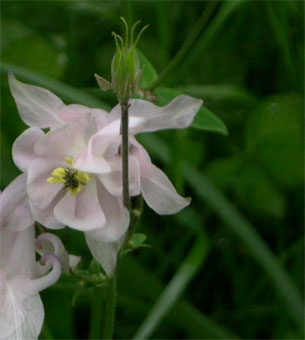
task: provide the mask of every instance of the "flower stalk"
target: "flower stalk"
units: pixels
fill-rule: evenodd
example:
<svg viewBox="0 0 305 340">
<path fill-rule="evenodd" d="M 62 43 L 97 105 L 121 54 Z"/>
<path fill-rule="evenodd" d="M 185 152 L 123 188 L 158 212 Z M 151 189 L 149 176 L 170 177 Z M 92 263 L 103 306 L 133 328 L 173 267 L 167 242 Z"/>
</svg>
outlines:
<svg viewBox="0 0 305 340">
<path fill-rule="evenodd" d="M 114 323 L 115 316 L 116 298 L 116 280 L 114 276 L 113 278 L 109 280 L 107 287 L 106 299 L 105 303 L 104 316 L 103 339 L 112 339 L 113 337 Z"/>
<path fill-rule="evenodd" d="M 120 101 L 121 108 L 121 136 L 122 140 L 121 147 L 122 169 L 122 173 L 123 193 L 122 191 L 123 199 L 123 203 L 125 207 L 130 211 L 130 207 L 129 184 L 129 152 L 128 129 L 128 106 L 129 108 L 128 100 L 124 101 Z"/>
</svg>

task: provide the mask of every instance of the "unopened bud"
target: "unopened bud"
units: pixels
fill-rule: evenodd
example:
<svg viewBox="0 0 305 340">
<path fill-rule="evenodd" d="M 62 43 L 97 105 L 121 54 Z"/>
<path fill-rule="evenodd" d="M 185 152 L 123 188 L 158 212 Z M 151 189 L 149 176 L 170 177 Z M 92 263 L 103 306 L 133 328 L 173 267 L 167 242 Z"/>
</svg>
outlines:
<svg viewBox="0 0 305 340">
<path fill-rule="evenodd" d="M 113 58 L 111 67 L 112 79 L 111 83 L 99 76 L 95 75 L 99 85 L 102 90 L 112 89 L 116 94 L 120 101 L 127 101 L 138 89 L 139 84 L 142 74 L 139 58 L 137 53 L 136 46 L 142 33 L 148 26 L 143 27 L 134 42 L 134 29 L 141 21 L 136 22 L 132 27 L 129 36 L 129 30 L 128 25 L 125 19 L 121 17 L 122 20 L 125 26 L 125 39 L 113 32 L 116 45 L 116 51 Z"/>
</svg>

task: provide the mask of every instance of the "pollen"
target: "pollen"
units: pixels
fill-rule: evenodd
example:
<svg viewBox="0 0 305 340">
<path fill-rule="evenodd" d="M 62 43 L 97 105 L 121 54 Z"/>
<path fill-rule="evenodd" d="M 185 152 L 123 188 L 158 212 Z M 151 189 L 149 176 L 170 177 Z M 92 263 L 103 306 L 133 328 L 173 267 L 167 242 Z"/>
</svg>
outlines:
<svg viewBox="0 0 305 340">
<path fill-rule="evenodd" d="M 73 169 L 69 167 L 64 168 L 62 167 L 58 167 L 52 171 L 51 176 L 47 178 L 47 182 L 51 184 L 58 183 L 62 183 L 67 190 L 73 195 L 75 195 L 81 191 L 83 187 L 86 183 L 90 181 L 90 177 L 88 173 Z M 72 166 L 73 161 L 71 158 L 67 157 L 65 160 L 68 164 Z"/>
</svg>

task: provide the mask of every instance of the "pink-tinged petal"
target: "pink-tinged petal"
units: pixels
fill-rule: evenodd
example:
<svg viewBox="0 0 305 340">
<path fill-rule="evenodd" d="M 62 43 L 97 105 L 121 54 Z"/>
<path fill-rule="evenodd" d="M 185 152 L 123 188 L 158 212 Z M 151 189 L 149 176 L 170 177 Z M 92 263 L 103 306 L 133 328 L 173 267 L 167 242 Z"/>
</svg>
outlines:
<svg viewBox="0 0 305 340">
<path fill-rule="evenodd" d="M 26 172 L 29 166 L 38 156 L 34 150 L 34 145 L 38 142 L 41 137 L 42 139 L 44 135 L 43 131 L 37 128 L 33 127 L 26 130 L 16 139 L 13 145 L 12 154 L 14 162 L 21 171 Z"/>
<path fill-rule="evenodd" d="M 99 262 L 105 271 L 108 277 L 112 277 L 115 271 L 117 260 L 117 255 L 124 241 L 124 236 L 120 239 L 118 241 L 106 243 L 96 239 L 94 235 L 90 235 L 90 233 L 85 233 L 86 241 L 94 258 Z"/>
<path fill-rule="evenodd" d="M 23 121 L 29 126 L 43 128 L 51 128 L 62 125 L 62 120 L 58 117 L 57 112 L 64 104 L 58 97 L 48 90 L 43 88 L 22 83 L 15 78 L 13 74 L 9 74 L 9 83 L 11 92 L 15 100 L 18 110 Z"/>
<path fill-rule="evenodd" d="M 47 288 L 57 282 L 57 281 L 61 275 L 62 271 L 62 268 L 61 263 L 59 259 L 56 255 L 52 254 L 47 254 L 42 257 L 41 258 L 39 262 L 41 266 L 45 266 L 46 270 L 48 273 L 47 274 L 35 279 L 31 280 L 31 282 L 30 286 L 28 290 L 33 294 L 38 293 L 38 292 Z M 44 270 L 40 270 L 41 273 Z"/>
<path fill-rule="evenodd" d="M 55 216 L 54 215 L 54 209 L 60 198 L 61 197 L 58 197 L 51 202 L 49 206 L 43 209 L 37 208 L 30 203 L 32 213 L 35 218 L 35 220 L 41 224 L 42 225 L 50 229 L 55 229 L 53 230 L 61 229 L 65 227 L 65 224 L 64 224 L 57 220 Z"/>
<path fill-rule="evenodd" d="M 91 135 L 95 133 L 104 126 L 107 122 L 107 117 L 109 114 L 105 111 L 101 109 L 95 109 L 87 107 L 82 105 L 76 104 L 72 104 L 61 107 L 58 112 L 59 117 L 66 123 L 74 122 L 78 122 L 85 125 L 89 124 L 92 129 L 91 131 Z"/>
<path fill-rule="evenodd" d="M 34 150 L 39 155 L 46 155 L 50 158 L 51 157 L 61 159 L 63 160 L 67 157 L 72 157 L 78 152 L 85 147 L 85 143 L 84 139 L 82 135 L 82 130 L 81 126 L 77 123 L 73 123 L 69 124 L 65 124 L 60 127 L 50 131 L 41 138 L 39 140 L 35 145 Z"/>
<path fill-rule="evenodd" d="M 86 151 L 82 151 L 80 152 L 74 157 L 73 162 L 73 168 L 81 171 L 86 172 L 100 174 L 107 173 L 111 171 L 111 168 L 107 161 L 105 160 L 103 156 L 99 156 L 99 157 L 94 155 L 91 150 L 91 145 L 88 145 L 88 149 Z"/>
<path fill-rule="evenodd" d="M 129 110 L 130 118 L 135 117 L 140 117 L 145 119 L 145 122 L 135 127 L 133 133 L 153 131 L 168 129 L 179 129 L 188 127 L 192 122 L 196 114 L 203 102 L 201 99 L 197 99 L 186 95 L 181 95 L 177 97 L 164 107 L 159 107 L 149 102 L 142 100 L 131 100 Z"/>
<path fill-rule="evenodd" d="M 3 271 L 7 277 L 11 277 L 15 275 L 24 274 L 30 278 L 34 277 L 35 273 L 35 244 L 34 227 L 33 225 L 23 230 L 18 232 L 0 231 L 0 266 Z"/>
<path fill-rule="evenodd" d="M 23 275 L 16 276 L 7 281 L 3 276 L 2 277 L 0 269 L 0 306 L 1 304 L 0 313 L 0 339 L 6 340 L 27 339 L 34 340 L 38 338 L 42 327 L 44 316 L 44 309 L 40 298 L 38 294 L 32 295 L 30 287 L 31 285 L 31 281 L 27 276 Z"/>
<path fill-rule="evenodd" d="M 111 172 L 98 176 L 100 180 L 111 194 L 117 197 L 122 197 L 122 162 L 121 157 L 117 157 L 116 159 L 110 162 L 111 166 Z M 140 185 L 140 168 L 139 163 L 136 157 L 130 155 L 129 160 L 129 190 L 130 196 L 134 196 L 139 195 L 141 190 Z"/>
<path fill-rule="evenodd" d="M 108 242 L 117 241 L 126 231 L 128 227 L 129 223 L 129 214 L 127 209 L 123 206 L 122 199 L 112 196 L 104 187 L 101 183 L 97 183 L 98 196 L 101 207 L 102 206 L 105 216 L 105 224 L 101 227 L 87 233 L 93 237 L 96 237 L 99 241 Z"/>
<path fill-rule="evenodd" d="M 105 216 L 101 207 L 98 199 L 96 186 L 95 179 L 91 177 L 90 181 L 84 186 L 80 192 L 73 196 L 68 190 L 65 196 L 59 201 L 55 207 L 54 212 L 55 217 L 62 223 L 74 229 L 82 231 L 87 231 L 103 227 L 105 224 Z"/>
<path fill-rule="evenodd" d="M 77 169 L 82 171 L 101 174 L 102 173 L 107 173 L 111 171 L 110 165 L 106 162 L 105 157 L 105 153 L 109 146 L 114 145 L 120 145 L 120 138 L 119 131 L 112 131 L 112 129 L 108 129 L 109 125 L 99 131 L 90 138 L 88 142 L 87 148 L 75 156 L 73 162 L 73 166 Z"/>
<path fill-rule="evenodd" d="M 57 160 L 38 159 L 31 164 L 28 171 L 27 190 L 31 211 L 34 219 L 46 227 L 52 229 L 59 229 L 64 228 L 64 224 L 57 220 L 54 215 L 54 208 L 60 199 L 65 195 L 66 191 L 63 184 L 57 183 L 47 183 L 47 179 L 51 174 L 54 169 L 65 164 L 58 164 Z"/>
<path fill-rule="evenodd" d="M 78 265 L 81 260 L 81 257 L 79 256 L 73 255 L 69 255 L 69 269 L 70 267 L 72 271 L 74 270 L 77 265 Z"/>
<path fill-rule="evenodd" d="M 115 135 L 119 135 L 120 133 L 120 126 L 121 124 L 120 117 L 111 121 L 102 129 L 101 130 L 101 134 L 105 135 L 106 136 Z M 142 117 L 133 116 L 129 116 L 129 134 L 134 134 L 139 131 L 141 131 L 142 127 L 146 124 L 146 119 Z"/>
<path fill-rule="evenodd" d="M 49 254 L 53 254 L 57 256 L 57 257 L 60 261 L 63 269 L 68 275 L 69 273 L 69 255 L 64 246 L 62 242 L 56 235 L 49 233 L 44 233 L 39 235 L 39 236 L 36 240 L 36 248 L 37 252 L 41 255 Z"/>
<path fill-rule="evenodd" d="M 27 186 L 27 190 L 28 196 L 30 200 L 31 206 L 41 209 L 47 208 L 51 203 L 58 195 L 62 191 L 62 197 L 65 193 L 63 183 L 48 183 L 47 180 L 51 175 L 54 169 L 58 167 L 65 166 L 65 161 L 61 165 L 57 160 L 53 160 L 38 158 L 31 164 L 28 170 Z"/>
<path fill-rule="evenodd" d="M 34 220 L 31 213 L 29 204 L 26 192 L 26 175 L 21 173 L 15 180 L 10 183 L 0 195 L 0 229 L 7 230 L 12 232 L 22 230 L 28 227 L 34 223 Z"/>
<path fill-rule="evenodd" d="M 112 276 L 116 266 L 117 254 L 124 240 L 126 231 L 129 225 L 129 214 L 127 209 L 123 205 L 121 200 L 109 194 L 105 188 L 100 183 L 98 186 L 98 191 L 100 203 L 104 210 L 106 218 L 106 224 L 101 228 L 91 231 L 85 233 L 87 243 L 93 256 L 102 266 L 108 276 Z"/>
<path fill-rule="evenodd" d="M 142 177 L 141 180 L 142 194 L 148 206 L 161 215 L 168 214 L 174 214 L 190 204 L 190 198 L 184 198 L 177 193 L 174 187 L 166 175 L 159 169 L 152 164 L 146 177 Z"/>
</svg>

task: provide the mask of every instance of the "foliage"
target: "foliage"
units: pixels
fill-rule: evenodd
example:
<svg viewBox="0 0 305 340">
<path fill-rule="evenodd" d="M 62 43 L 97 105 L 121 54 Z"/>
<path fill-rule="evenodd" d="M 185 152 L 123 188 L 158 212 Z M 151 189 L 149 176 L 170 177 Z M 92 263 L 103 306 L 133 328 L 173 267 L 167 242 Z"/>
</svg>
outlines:
<svg viewBox="0 0 305 340">
<path fill-rule="evenodd" d="M 1 109 L 2 115 L 1 146 L 1 190 L 19 174 L 11 159 L 11 147 L 17 136 L 26 128 L 20 119 L 8 89 L 7 74 L 9 69 L 22 80 L 48 88 L 65 99 L 66 103 L 77 103 L 108 109 L 117 102 L 112 93 L 99 91 L 94 76 L 95 72 L 110 80 L 110 67 L 115 48 L 111 31 L 121 28 L 120 15 L 124 16 L 130 24 L 139 19 L 150 26 L 138 44 L 140 63 L 145 66 L 142 81 L 143 95 L 163 105 L 177 94 L 184 93 L 203 99 L 205 103 L 190 129 L 183 131 L 164 131 L 149 135 L 142 135 L 138 138 L 150 152 L 153 159 L 171 178 L 179 192 L 193 198 L 191 206 L 175 216 L 159 217 L 146 207 L 137 228 L 136 238 L 131 241 L 127 256 L 118 263 L 118 301 L 115 338 L 149 337 L 158 338 L 268 338 L 297 339 L 302 337 L 302 299 L 299 292 L 303 290 L 303 194 L 304 79 L 303 2 L 245 1 L 218 1 L 213 9 L 210 1 L 142 1 L 93 1 L 27 2 L 11 1 L 1 3 Z M 40 339 L 66 339 L 93 337 L 90 310 L 97 308 L 93 295 L 95 284 L 86 280 L 87 273 L 79 269 L 79 275 L 83 275 L 82 283 L 64 275 L 58 284 L 42 293 L 47 319 Z M 152 94 L 148 90 L 180 49 L 204 11 L 212 12 L 206 24 L 182 58 Z M 91 258 L 81 232 L 72 241 L 67 230 L 57 231 L 70 253 L 81 255 L 88 269 Z M 100 268 L 91 262 L 90 271 L 100 278 Z"/>
</svg>

